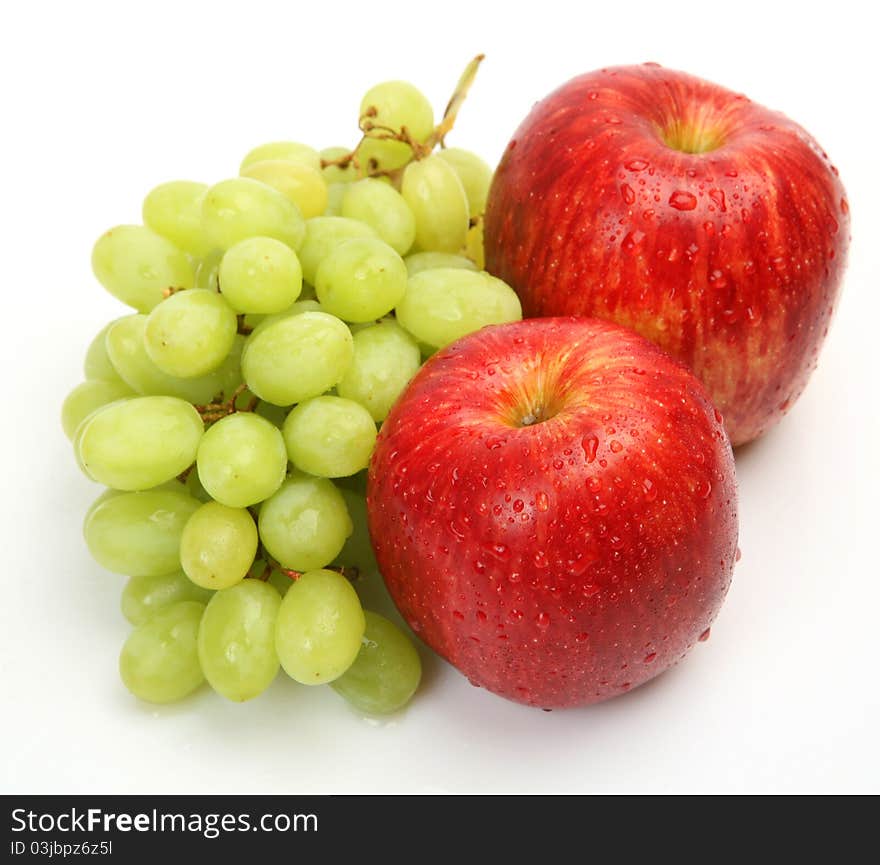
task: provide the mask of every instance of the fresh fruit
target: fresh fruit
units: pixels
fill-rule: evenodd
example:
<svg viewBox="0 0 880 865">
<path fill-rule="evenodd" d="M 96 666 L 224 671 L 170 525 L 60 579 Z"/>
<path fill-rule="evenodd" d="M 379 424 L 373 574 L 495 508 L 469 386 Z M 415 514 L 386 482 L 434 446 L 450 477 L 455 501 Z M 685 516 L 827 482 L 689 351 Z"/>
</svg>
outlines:
<svg viewBox="0 0 880 865">
<path fill-rule="evenodd" d="M 222 284 L 222 294 L 228 304 L 239 313 L 264 314 L 279 313 L 291 306 L 298 298 L 302 289 L 302 272 L 300 263 L 295 253 L 285 244 L 272 238 L 252 237 L 238 243 L 228 250 L 221 259 L 218 272 L 218 284 Z"/>
<path fill-rule="evenodd" d="M 300 571 L 319 569 L 333 561 L 352 531 L 352 524 L 343 499 L 337 487 L 328 479 L 312 477 L 302 474 L 292 474 L 277 492 L 261 505 L 259 517 L 259 535 L 268 553 L 284 567 Z"/>
<path fill-rule="evenodd" d="M 192 405 L 175 397 L 165 396 L 146 396 L 121 400 L 102 406 L 81 423 L 77 432 L 75 447 L 82 468 L 92 479 L 119 490 L 145 490 L 170 480 L 190 466 L 195 458 L 204 427 L 201 417 Z"/>
<path fill-rule="evenodd" d="M 138 698 L 155 703 L 167 703 L 176 701 L 188 695 L 205 681 L 198 657 L 197 640 L 199 625 L 206 606 L 195 601 L 181 601 L 158 611 L 130 634 L 121 651 L 119 662 L 120 675 L 126 687 Z"/>
<path fill-rule="evenodd" d="M 233 508 L 248 507 L 269 498 L 282 485 L 287 467 L 287 457 L 283 438 L 277 427 L 255 413 L 239 412 L 218 420 L 207 430 L 200 443 L 197 456 L 197 469 L 200 482 L 211 497 L 221 503 Z"/>
<path fill-rule="evenodd" d="M 159 610 L 181 601 L 197 601 L 206 605 L 214 593 L 195 585 L 183 572 L 179 572 L 154 576 L 131 577 L 126 584 L 121 597 L 121 610 L 126 619 L 135 626 L 143 624 Z"/>
<path fill-rule="evenodd" d="M 369 410 L 356 401 L 326 394 L 301 403 L 289 413 L 284 423 L 283 432 L 289 458 L 296 467 L 309 474 L 329 478 L 350 476 L 367 467 L 376 439 L 376 427 Z"/>
<path fill-rule="evenodd" d="M 300 577 L 291 587 L 283 598 L 277 618 L 275 637 L 277 651 L 282 666 L 291 677 L 302 684 L 315 685 L 330 682 L 342 675 L 353 663 L 359 652 L 365 628 L 365 618 L 358 596 L 347 579 L 336 572 L 328 570 L 311 570 Z"/>
<path fill-rule="evenodd" d="M 218 368 L 231 351 L 237 331 L 237 321 L 234 311 L 218 293 L 207 289 L 193 289 L 175 294 L 155 307 L 148 317 L 144 332 L 144 343 L 148 356 L 163 373 L 180 378 L 191 378 L 204 375 Z"/>
<path fill-rule="evenodd" d="M 142 492 L 121 493 L 114 491 L 99 497 L 87 512 L 83 529 L 85 540 L 91 554 L 100 565 L 111 571 L 132 576 L 161 576 L 180 571 L 180 542 L 183 530 L 189 518 L 201 504 L 181 487 L 177 491 L 163 488 Z"/>
<path fill-rule="evenodd" d="M 421 663 L 417 652 L 410 641 L 397 626 L 383 617 L 365 610 L 366 626 L 360 650 L 355 660 L 345 672 L 331 683 L 331 687 L 348 701 L 357 710 L 372 714 L 386 714 L 396 711 L 408 702 L 417 689 L 421 676 Z"/>
<path fill-rule="evenodd" d="M 95 275 L 105 288 L 119 300 L 143 313 L 149 312 L 164 299 L 167 289 L 188 289 L 194 285 L 194 274 L 186 254 L 166 239 L 143 226 L 121 225 L 106 232 L 95 244 L 92 255 L 92 266 Z"/>
<path fill-rule="evenodd" d="M 522 317 L 519 299 L 509 286 L 489 274 L 475 272 L 462 268 L 437 268 L 422 271 L 408 281 L 406 294 L 396 310 L 398 322 L 418 340 L 433 348 L 441 347 L 483 326 L 516 321 Z"/>
<path fill-rule="evenodd" d="M 734 446 L 754 439 L 779 420 L 802 391 L 816 362 L 837 298 L 849 242 L 849 206 L 837 172 L 816 142 L 797 124 L 730 91 L 685 74 L 650 64 L 606 69 L 574 78 L 536 105 L 513 136 L 498 167 L 488 199 L 485 227 L 486 268 L 518 290 L 526 316 L 593 315 L 630 326 L 691 366 L 722 413 Z"/>
<path fill-rule="evenodd" d="M 247 574 L 256 556 L 258 543 L 257 528 L 249 511 L 243 508 L 232 508 L 210 500 L 191 515 L 184 528 L 180 541 L 180 561 L 184 571 L 192 582 L 204 588 L 217 590 L 226 589 L 242 581 Z"/>
<path fill-rule="evenodd" d="M 470 64 L 438 126 L 426 98 L 412 85 L 391 81 L 371 89 L 363 100 L 353 147 L 318 150 L 299 142 L 275 141 L 250 150 L 235 177 L 212 185 L 178 180 L 156 186 L 142 201 L 143 226 L 120 226 L 99 239 L 93 253 L 94 272 L 111 293 L 134 309 L 103 327 L 87 346 L 84 381 L 72 390 L 62 406 L 62 426 L 87 477 L 110 485 L 91 506 L 84 523 L 86 545 L 100 566 L 129 578 L 122 592 L 122 613 L 134 627 L 119 659 L 123 682 L 136 697 L 157 703 L 182 699 L 206 678 L 215 691 L 233 701 L 251 700 L 270 684 L 282 661 L 287 674 L 310 685 L 339 680 L 337 690 L 361 712 L 391 712 L 410 700 L 420 678 L 419 657 L 401 630 L 371 613 L 368 634 L 359 596 L 378 603 L 384 592 L 366 526 L 366 470 L 381 423 L 434 345 L 486 323 L 520 316 L 513 291 L 477 268 L 482 252 L 467 230 L 468 207 L 479 209 L 485 173 L 477 156 L 453 149 L 441 160 L 430 155 L 444 143 L 480 60 Z M 421 250 L 404 259 L 421 226 Z M 416 274 L 414 301 L 405 307 L 408 285 Z M 416 212 L 401 192 L 405 173 Z M 468 276 L 445 278 L 440 268 L 454 268 Z M 421 343 L 400 323 L 409 316 Z"/>
<path fill-rule="evenodd" d="M 737 544 L 736 490 L 732 452 L 720 418 L 697 379 L 682 365 L 630 330 L 594 319 L 551 318 L 486 328 L 439 351 L 420 370 L 383 424 L 370 467 L 368 493 L 369 526 L 379 566 L 395 603 L 416 633 L 478 685 L 516 701 L 545 708 L 579 705 L 609 698 L 647 681 L 680 660 L 712 623 L 729 586 Z"/>
<path fill-rule="evenodd" d="M 206 679 L 213 689 L 228 699 L 239 702 L 251 699 L 266 689 L 279 671 L 279 661 L 275 646 L 275 632 L 281 597 L 273 586 L 255 579 L 246 579 L 234 586 L 217 592 L 209 602 L 202 617 L 198 634 L 198 658 Z"/>
</svg>

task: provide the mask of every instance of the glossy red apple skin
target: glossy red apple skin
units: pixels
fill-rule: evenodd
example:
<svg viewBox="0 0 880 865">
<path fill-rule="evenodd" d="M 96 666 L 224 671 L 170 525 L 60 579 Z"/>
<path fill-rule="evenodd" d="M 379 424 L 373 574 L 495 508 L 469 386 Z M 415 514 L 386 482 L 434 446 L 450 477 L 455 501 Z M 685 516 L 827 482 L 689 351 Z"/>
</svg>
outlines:
<svg viewBox="0 0 880 865">
<path fill-rule="evenodd" d="M 600 70 L 571 80 L 536 105 L 513 136 L 498 167 L 488 198 L 485 226 L 486 268 L 517 289 L 527 316 L 594 315 L 632 327 L 687 364 L 696 373 L 723 414 L 734 447 L 758 437 L 779 420 L 804 389 L 828 329 L 844 269 L 850 234 L 848 205 L 838 173 L 816 142 L 797 124 L 726 89 L 685 74 L 649 64 Z M 669 146 L 687 130 L 702 129 L 715 149 L 690 154 Z"/>
<path fill-rule="evenodd" d="M 396 605 L 418 636 L 476 684 L 515 701 L 545 708 L 575 706 L 607 699 L 649 680 L 680 660 L 713 622 L 729 586 L 737 543 L 736 483 L 731 448 L 721 420 L 697 379 L 681 364 L 632 331 L 597 319 L 545 318 L 483 329 L 438 352 L 424 365 L 383 424 L 370 466 L 367 497 L 370 532 L 380 569 Z M 546 420 L 522 426 L 539 413 Z"/>
</svg>

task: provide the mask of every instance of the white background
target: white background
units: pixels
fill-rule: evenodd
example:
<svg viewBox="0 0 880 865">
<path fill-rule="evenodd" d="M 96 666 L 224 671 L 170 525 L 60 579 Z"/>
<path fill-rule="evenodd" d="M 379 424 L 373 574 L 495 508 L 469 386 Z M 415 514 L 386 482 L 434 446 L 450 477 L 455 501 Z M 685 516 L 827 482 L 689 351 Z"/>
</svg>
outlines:
<svg viewBox="0 0 880 865">
<path fill-rule="evenodd" d="M 5 392 L 0 422 L 2 567 L 0 591 L 0 792 L 325 792 L 880 791 L 880 762 L 878 500 L 878 205 L 876 33 L 863 4 L 685 3 L 443 3 L 153 2 L 7 3 L 0 14 L 0 224 L 0 274 L 5 326 L 1 345 Z M 600 66 L 652 60 L 712 79 L 790 115 L 814 134 L 838 165 L 851 202 L 854 243 L 837 318 L 808 390 L 781 426 L 739 454 L 742 556 L 730 595 L 711 635 L 680 667 L 625 697 L 592 708 L 546 713 L 504 702 L 478 689 L 426 652 L 425 686 L 406 712 L 381 725 L 359 718 L 329 689 L 306 689 L 280 677 L 267 695 L 238 707 L 207 691 L 177 706 L 158 709 L 137 703 L 117 681 L 117 654 L 128 628 L 117 608 L 123 581 L 92 563 L 79 535 L 82 515 L 98 490 L 78 472 L 57 418 L 64 393 L 79 381 L 83 350 L 103 322 L 124 312 L 91 276 L 89 260 L 93 239 L 113 224 L 138 220 L 141 197 L 157 182 L 181 178 L 212 181 L 233 175 L 245 150 L 268 139 L 292 138 L 323 146 L 353 141 L 359 97 L 369 85 L 391 77 L 414 80 L 441 109 L 465 61 L 481 50 L 488 56 L 449 143 L 476 149 L 493 163 L 532 103 L 572 76 Z"/>
</svg>

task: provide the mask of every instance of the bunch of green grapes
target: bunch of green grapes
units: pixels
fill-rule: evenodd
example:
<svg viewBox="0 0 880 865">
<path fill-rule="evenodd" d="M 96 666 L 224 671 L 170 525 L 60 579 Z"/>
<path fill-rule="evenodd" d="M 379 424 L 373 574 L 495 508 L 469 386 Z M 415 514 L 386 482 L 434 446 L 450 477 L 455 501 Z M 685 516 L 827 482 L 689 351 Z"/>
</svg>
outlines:
<svg viewBox="0 0 880 865">
<path fill-rule="evenodd" d="M 95 244 L 91 263 L 101 285 L 133 310 L 100 330 L 85 354 L 85 380 L 65 399 L 61 419 L 83 473 L 106 488 L 86 514 L 83 535 L 98 564 L 130 578 L 122 593 L 122 611 L 134 628 L 122 649 L 119 668 L 124 685 L 140 699 L 161 703 L 181 699 L 205 683 L 229 700 L 250 700 L 268 687 L 280 669 L 302 685 L 328 684 L 357 708 L 370 713 L 394 712 L 411 698 L 421 677 L 420 659 L 408 637 L 392 622 L 362 608 L 358 588 L 379 578 L 366 527 L 365 476 L 379 427 L 427 354 L 482 326 L 521 318 L 519 301 L 510 287 L 482 270 L 480 222 L 492 173 L 486 163 L 467 150 L 436 148 L 445 133 L 422 92 L 396 80 L 373 87 L 363 98 L 360 114 L 361 139 L 355 148 L 317 150 L 294 141 L 265 144 L 245 155 L 238 177 L 210 185 L 176 180 L 153 189 L 143 202 L 143 225 L 122 225 L 107 231 Z"/>
</svg>

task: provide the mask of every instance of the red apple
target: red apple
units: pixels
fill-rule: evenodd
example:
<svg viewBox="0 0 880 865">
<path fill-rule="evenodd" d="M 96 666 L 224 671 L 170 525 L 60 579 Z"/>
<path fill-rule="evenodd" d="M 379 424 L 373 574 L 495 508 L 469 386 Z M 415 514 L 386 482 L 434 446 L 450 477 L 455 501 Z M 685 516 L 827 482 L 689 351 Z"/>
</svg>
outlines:
<svg viewBox="0 0 880 865">
<path fill-rule="evenodd" d="M 485 328 L 440 351 L 424 365 L 383 424 L 368 474 L 368 523 L 379 566 L 394 601 L 415 632 L 475 683 L 512 700 L 546 708 L 586 704 L 617 695 L 652 678 L 680 660 L 712 623 L 729 586 L 737 543 L 736 491 L 732 451 L 720 417 L 697 379 L 681 364 L 632 331 L 597 319 L 547 318 Z"/>
<path fill-rule="evenodd" d="M 690 366 L 723 414 L 734 446 L 754 439 L 779 420 L 806 386 L 828 327 L 843 272 L 849 239 L 848 205 L 837 172 L 816 142 L 797 124 L 726 89 L 685 74 L 649 64 L 600 70 L 574 79 L 537 104 L 511 139 L 496 173 L 488 199 L 485 226 L 486 268 L 516 288 L 527 316 L 590 315 L 629 325 Z"/>
</svg>

